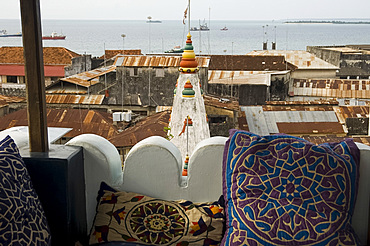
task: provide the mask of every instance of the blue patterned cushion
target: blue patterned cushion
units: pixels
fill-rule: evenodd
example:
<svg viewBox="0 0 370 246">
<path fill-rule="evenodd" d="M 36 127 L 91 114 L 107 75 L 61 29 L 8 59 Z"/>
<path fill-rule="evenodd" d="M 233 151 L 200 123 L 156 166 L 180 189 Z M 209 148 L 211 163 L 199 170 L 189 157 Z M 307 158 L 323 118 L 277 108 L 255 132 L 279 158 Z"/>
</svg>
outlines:
<svg viewBox="0 0 370 246">
<path fill-rule="evenodd" d="M 41 246 L 50 244 L 50 235 L 45 215 L 42 207 L 37 195 L 33 189 L 30 177 L 23 161 L 20 155 L 17 147 L 12 138 L 8 136 L 0 142 L 0 245 L 36 245 Z"/>
<path fill-rule="evenodd" d="M 227 231 L 221 245 L 357 245 L 357 238 L 352 229 L 350 224 L 357 193 L 359 151 L 353 140 L 349 139 L 336 144 L 329 144 L 315 145 L 300 138 L 284 135 L 260 136 L 242 131 L 236 131 L 229 139 L 225 147 L 223 167 L 223 191 L 226 203 Z"/>
</svg>

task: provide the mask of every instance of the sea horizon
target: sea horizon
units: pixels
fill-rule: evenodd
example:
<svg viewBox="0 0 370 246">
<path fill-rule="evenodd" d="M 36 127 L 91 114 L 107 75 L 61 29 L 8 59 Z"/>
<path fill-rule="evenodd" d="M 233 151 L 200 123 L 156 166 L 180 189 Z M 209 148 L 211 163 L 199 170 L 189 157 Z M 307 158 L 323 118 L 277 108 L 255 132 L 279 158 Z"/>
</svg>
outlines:
<svg viewBox="0 0 370 246">
<path fill-rule="evenodd" d="M 261 50 L 264 41 L 268 43 L 268 49 L 271 49 L 272 42 L 276 42 L 277 50 L 306 50 L 306 46 L 325 46 L 359 44 L 370 44 L 370 24 L 356 24 L 334 25 L 330 23 L 303 23 L 283 23 L 289 19 L 271 20 L 209 20 L 191 20 L 191 26 L 196 27 L 206 22 L 211 31 L 191 31 L 194 49 L 197 54 L 234 54 L 243 55 L 255 50 Z M 184 47 L 189 25 L 183 25 L 182 20 L 164 20 L 160 23 L 146 23 L 146 20 L 74 20 L 42 19 L 42 35 L 50 35 L 53 31 L 67 36 L 65 40 L 43 40 L 43 47 L 53 46 L 64 47 L 80 54 L 90 54 L 94 56 L 103 56 L 104 49 L 141 49 L 143 54 L 160 54 L 177 46 Z M 21 19 L 0 19 L 0 30 L 5 30 L 9 33 L 16 33 L 21 31 Z M 22 38 L 8 38 L 0 37 L 0 46 L 22 46 Z M 364 21 L 369 19 L 361 18 L 329 18 L 325 20 L 358 20 Z M 222 27 L 227 27 L 228 31 L 221 31 Z M 297 20 L 314 20 L 303 18 Z M 123 39 L 122 34 L 126 35 Z M 315 20 L 324 20 L 320 18 Z"/>
</svg>

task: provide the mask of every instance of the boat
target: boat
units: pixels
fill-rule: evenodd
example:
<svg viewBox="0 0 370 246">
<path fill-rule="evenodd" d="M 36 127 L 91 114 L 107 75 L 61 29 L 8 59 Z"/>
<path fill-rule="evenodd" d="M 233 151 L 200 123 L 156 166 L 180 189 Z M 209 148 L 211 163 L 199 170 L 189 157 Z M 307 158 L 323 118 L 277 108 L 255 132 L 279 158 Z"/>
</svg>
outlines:
<svg viewBox="0 0 370 246">
<path fill-rule="evenodd" d="M 162 23 L 162 21 L 158 20 L 150 20 L 146 21 L 146 23 Z"/>
<path fill-rule="evenodd" d="M 21 32 L 14 34 L 8 34 L 6 30 L 0 30 L 0 37 L 21 37 L 22 35 L 22 33 Z"/>
<path fill-rule="evenodd" d="M 198 29 L 198 27 L 192 27 L 191 26 L 190 31 L 208 31 L 210 30 L 207 25 L 207 23 L 202 23 L 204 24 L 200 24 Z"/>
<path fill-rule="evenodd" d="M 227 31 L 228 29 L 226 26 L 220 29 L 222 31 Z"/>
<path fill-rule="evenodd" d="M 67 37 L 66 36 L 62 34 L 60 35 L 59 36 L 56 32 L 52 32 L 50 36 L 42 36 L 42 39 L 45 40 L 63 40 Z"/>
<path fill-rule="evenodd" d="M 179 46 L 175 46 L 174 48 L 166 51 L 163 53 L 183 53 L 184 49 Z"/>
</svg>

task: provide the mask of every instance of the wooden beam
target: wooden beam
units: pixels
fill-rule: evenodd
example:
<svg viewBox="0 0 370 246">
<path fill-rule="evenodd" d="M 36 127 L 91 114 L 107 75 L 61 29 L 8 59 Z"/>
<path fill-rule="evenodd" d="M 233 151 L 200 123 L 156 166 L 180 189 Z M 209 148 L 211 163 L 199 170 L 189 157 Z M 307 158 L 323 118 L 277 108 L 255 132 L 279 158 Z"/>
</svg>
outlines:
<svg viewBox="0 0 370 246">
<path fill-rule="evenodd" d="M 42 40 L 41 24 L 40 5 L 39 0 L 20 0 L 20 4 L 22 24 L 22 34 L 24 54 L 25 64 L 26 91 L 28 114 L 29 139 L 30 151 L 33 152 L 48 152 L 49 148 L 48 144 L 47 125 L 46 110 L 45 87 Z"/>
</svg>

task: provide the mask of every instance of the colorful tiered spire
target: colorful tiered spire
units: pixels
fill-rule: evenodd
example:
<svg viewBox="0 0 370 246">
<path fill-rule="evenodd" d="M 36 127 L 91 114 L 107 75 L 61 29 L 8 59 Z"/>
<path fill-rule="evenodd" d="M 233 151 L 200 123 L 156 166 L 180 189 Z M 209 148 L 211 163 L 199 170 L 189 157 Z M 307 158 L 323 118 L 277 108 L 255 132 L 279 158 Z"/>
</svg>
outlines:
<svg viewBox="0 0 370 246">
<path fill-rule="evenodd" d="M 189 79 L 188 79 L 185 84 L 184 86 L 184 90 L 182 92 L 182 97 L 194 97 L 195 93 L 195 90 L 194 92 L 193 87 Z"/>
<path fill-rule="evenodd" d="M 188 167 L 189 157 L 190 156 L 186 155 L 184 163 L 183 171 L 182 172 L 182 176 L 187 176 L 188 174 Z"/>
<path fill-rule="evenodd" d="M 180 63 L 180 72 L 185 73 L 196 73 L 198 70 L 198 64 L 195 58 L 195 55 L 192 43 L 190 32 L 189 32 L 187 36 L 187 39 L 183 54 L 182 55 L 182 59 Z"/>
<path fill-rule="evenodd" d="M 174 91 L 174 95 L 176 95 L 177 91 L 178 82 L 178 78 L 177 80 Z"/>
</svg>

